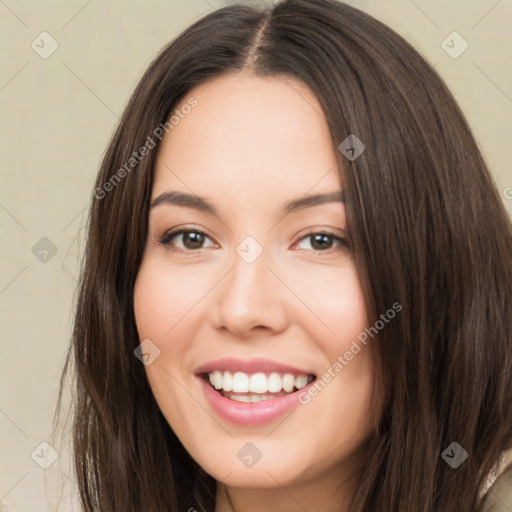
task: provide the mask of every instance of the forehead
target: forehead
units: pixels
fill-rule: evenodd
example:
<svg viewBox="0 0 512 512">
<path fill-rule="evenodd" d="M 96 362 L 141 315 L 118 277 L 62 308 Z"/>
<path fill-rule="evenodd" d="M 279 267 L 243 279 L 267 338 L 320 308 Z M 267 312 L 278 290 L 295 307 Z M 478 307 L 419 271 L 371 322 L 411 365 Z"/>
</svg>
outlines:
<svg viewBox="0 0 512 512">
<path fill-rule="evenodd" d="M 153 198 L 170 187 L 210 195 L 219 192 L 242 198 L 255 195 L 285 198 L 305 194 L 314 186 L 316 192 L 337 190 L 341 188 L 338 175 L 336 154 L 322 108 L 312 91 L 304 84 L 290 77 L 257 77 L 243 72 L 222 75 L 191 90 L 172 113 L 180 113 L 179 120 L 163 138 L 156 163 Z M 198 103 L 191 110 L 182 107 L 192 98 Z"/>
</svg>

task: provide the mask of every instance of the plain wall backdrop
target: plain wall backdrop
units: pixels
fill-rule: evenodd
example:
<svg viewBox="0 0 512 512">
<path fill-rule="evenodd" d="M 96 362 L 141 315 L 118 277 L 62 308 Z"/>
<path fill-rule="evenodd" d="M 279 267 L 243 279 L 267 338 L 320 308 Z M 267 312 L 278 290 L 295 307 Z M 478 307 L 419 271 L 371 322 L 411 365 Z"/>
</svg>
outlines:
<svg viewBox="0 0 512 512">
<path fill-rule="evenodd" d="M 57 446 L 48 447 L 61 369 L 70 334 L 79 258 L 82 254 L 87 210 L 98 165 L 131 92 L 156 53 L 186 27 L 208 12 L 233 2 L 217 0 L 121 1 L 30 1 L 0 0 L 0 41 L 2 56 L 0 63 L 0 166 L 1 170 L 0 219 L 2 242 L 0 284 L 1 330 L 0 375 L 0 511 L 41 512 L 57 510 L 55 483 L 61 478 L 73 488 L 73 476 L 64 463 L 67 455 Z M 406 38 L 439 71 L 464 111 L 497 182 L 508 211 L 512 216 L 511 122 L 512 114 L 512 0 L 353 0 L 348 2 L 380 19 Z M 59 509 L 71 510 L 71 503 L 63 503 Z M 47 468 L 43 468 L 58 454 L 60 458 Z"/>
</svg>

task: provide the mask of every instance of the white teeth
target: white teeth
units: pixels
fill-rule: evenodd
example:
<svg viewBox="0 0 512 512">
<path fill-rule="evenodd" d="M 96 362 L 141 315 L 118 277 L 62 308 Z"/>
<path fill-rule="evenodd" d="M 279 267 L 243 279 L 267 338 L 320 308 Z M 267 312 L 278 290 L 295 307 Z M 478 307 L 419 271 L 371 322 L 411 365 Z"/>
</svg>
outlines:
<svg viewBox="0 0 512 512">
<path fill-rule="evenodd" d="M 251 376 L 250 379 L 249 391 L 255 393 L 265 393 L 267 390 L 267 379 L 265 373 L 256 373 Z M 225 372 L 228 373 L 230 372 Z"/>
<path fill-rule="evenodd" d="M 242 395 L 240 396 L 238 396 L 234 399 L 237 401 L 248 403 L 251 402 L 251 398 L 250 396 Z"/>
<path fill-rule="evenodd" d="M 295 379 L 293 375 L 291 374 L 285 374 L 283 378 L 283 389 L 287 392 L 292 392 L 295 384 Z"/>
<path fill-rule="evenodd" d="M 262 401 L 271 400 L 278 398 L 287 394 L 286 392 L 282 392 L 275 394 L 249 394 L 241 395 L 234 393 L 221 391 L 222 395 L 232 400 L 237 401 L 248 403 L 253 403 Z"/>
<path fill-rule="evenodd" d="M 290 373 L 280 374 L 276 372 L 272 372 L 268 376 L 262 372 L 258 372 L 254 374 L 247 374 L 243 372 L 235 372 L 233 375 L 231 372 L 215 370 L 209 373 L 209 380 L 213 387 L 218 390 L 223 390 L 227 392 L 244 393 L 255 393 L 261 395 L 262 401 L 265 393 L 278 393 L 283 390 L 287 393 L 293 392 L 294 388 L 300 389 L 306 386 L 313 378 L 307 375 L 296 376 Z M 254 394 L 252 401 L 260 401 L 254 399 Z"/>
<path fill-rule="evenodd" d="M 219 389 L 223 388 L 223 376 L 220 371 L 214 371 L 213 373 L 214 381 L 214 385 L 215 389 Z"/>
<path fill-rule="evenodd" d="M 233 375 L 232 386 L 232 391 L 242 393 L 245 392 L 249 392 L 249 378 L 247 374 L 241 372 L 237 372 Z"/>
<path fill-rule="evenodd" d="M 282 384 L 282 380 L 279 374 L 274 372 L 275 373 L 271 373 L 267 380 L 267 391 L 275 393 L 275 392 L 279 392 L 283 388 Z"/>
<path fill-rule="evenodd" d="M 223 386 L 222 386 L 225 391 L 231 391 L 233 388 L 233 378 L 230 372 L 225 372 L 223 378 Z"/>
<path fill-rule="evenodd" d="M 296 389 L 300 389 L 304 387 L 308 384 L 308 377 L 306 376 L 299 376 L 295 378 L 295 386 L 298 388 Z"/>
</svg>

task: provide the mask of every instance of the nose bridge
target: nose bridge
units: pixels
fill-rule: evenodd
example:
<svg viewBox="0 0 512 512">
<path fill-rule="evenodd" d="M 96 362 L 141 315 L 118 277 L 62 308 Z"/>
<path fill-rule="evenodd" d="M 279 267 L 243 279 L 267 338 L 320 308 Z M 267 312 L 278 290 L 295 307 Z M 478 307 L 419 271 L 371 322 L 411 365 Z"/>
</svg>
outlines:
<svg viewBox="0 0 512 512">
<path fill-rule="evenodd" d="M 254 237 L 246 237 L 237 247 L 230 261 L 230 270 L 218 291 L 217 300 L 218 323 L 239 335 L 246 333 L 254 327 L 266 327 L 272 330 L 278 330 L 283 328 L 285 319 L 284 306 L 278 282 L 267 267 L 270 263 L 270 254 Z"/>
</svg>

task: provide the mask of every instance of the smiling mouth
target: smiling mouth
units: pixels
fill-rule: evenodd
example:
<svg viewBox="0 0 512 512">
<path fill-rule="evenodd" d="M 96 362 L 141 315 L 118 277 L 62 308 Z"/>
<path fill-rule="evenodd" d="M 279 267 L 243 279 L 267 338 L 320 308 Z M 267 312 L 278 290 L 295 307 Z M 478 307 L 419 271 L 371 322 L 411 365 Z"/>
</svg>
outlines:
<svg viewBox="0 0 512 512">
<path fill-rule="evenodd" d="M 289 373 L 267 372 L 259 372 L 251 374 L 243 372 L 233 372 L 216 370 L 212 372 L 204 373 L 200 375 L 213 389 L 226 398 L 239 402 L 254 403 L 267 400 L 271 400 L 297 392 L 315 380 L 316 376 L 311 374 L 297 375 Z"/>
</svg>

